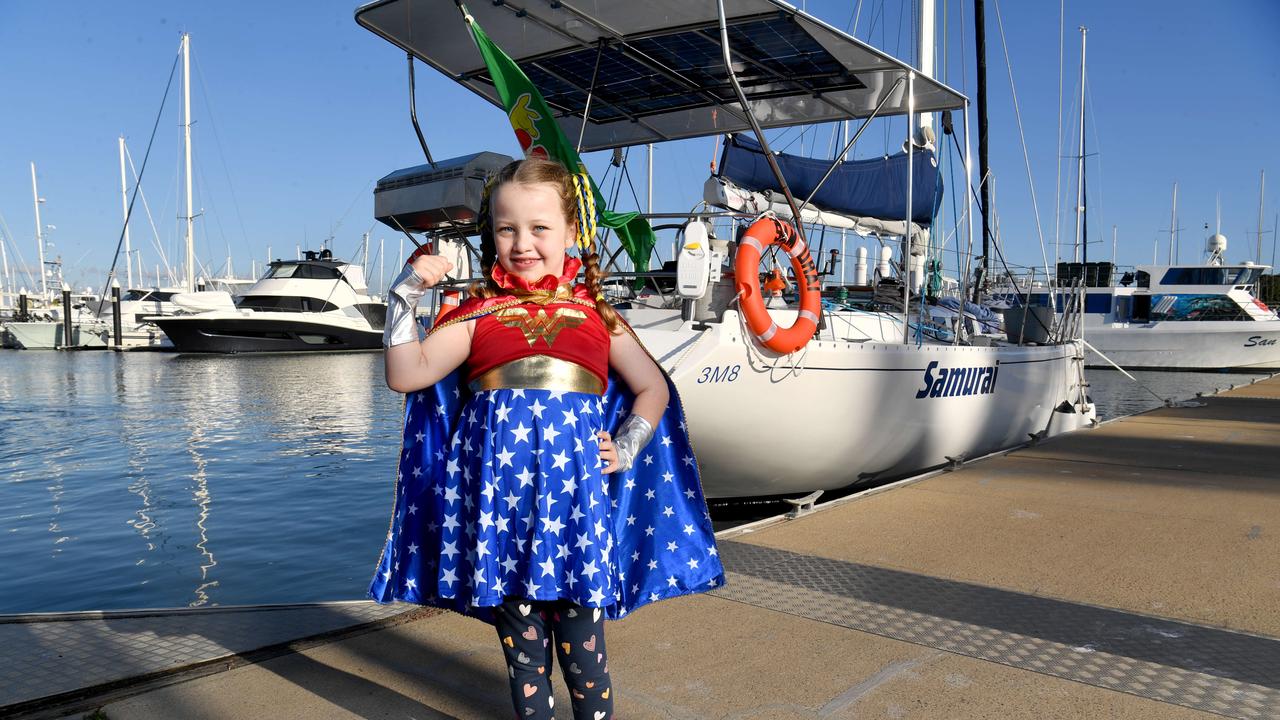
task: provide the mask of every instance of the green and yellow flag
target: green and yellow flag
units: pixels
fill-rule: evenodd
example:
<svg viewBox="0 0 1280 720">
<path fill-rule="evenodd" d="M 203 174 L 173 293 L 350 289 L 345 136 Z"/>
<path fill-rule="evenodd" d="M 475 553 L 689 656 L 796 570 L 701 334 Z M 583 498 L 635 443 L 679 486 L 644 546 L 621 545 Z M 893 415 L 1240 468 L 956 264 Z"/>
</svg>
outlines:
<svg viewBox="0 0 1280 720">
<path fill-rule="evenodd" d="M 475 42 L 485 62 L 520 145 L 526 156 L 539 156 L 558 161 L 572 171 L 588 174 L 574 147 L 558 126 L 540 93 L 515 62 L 490 40 L 464 7 L 460 6 Z M 608 210 L 602 195 L 592 179 L 590 183 L 601 225 L 614 230 L 637 271 L 647 270 L 649 258 L 655 243 L 655 235 L 650 225 L 638 212 L 620 213 Z"/>
</svg>

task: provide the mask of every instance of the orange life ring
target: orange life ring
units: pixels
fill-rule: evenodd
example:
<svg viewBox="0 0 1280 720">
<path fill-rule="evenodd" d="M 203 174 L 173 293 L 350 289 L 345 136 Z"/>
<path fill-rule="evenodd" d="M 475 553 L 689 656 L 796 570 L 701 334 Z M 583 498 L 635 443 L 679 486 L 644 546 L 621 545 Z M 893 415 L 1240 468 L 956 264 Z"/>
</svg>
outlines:
<svg viewBox="0 0 1280 720">
<path fill-rule="evenodd" d="M 441 302 L 439 310 L 432 325 L 433 327 L 459 306 L 461 299 L 461 292 L 456 290 L 447 290 L 441 292 Z"/>
<path fill-rule="evenodd" d="M 821 288 L 818 272 L 806 245 L 790 224 L 771 218 L 762 218 L 751 225 L 738 244 L 734 266 L 740 308 L 752 333 L 767 347 L 779 353 L 790 354 L 804 347 L 816 332 L 821 314 Z M 800 307 L 797 319 L 789 328 L 779 328 L 766 309 L 759 281 L 759 263 L 766 247 L 777 243 L 788 253 L 799 291 Z"/>
</svg>

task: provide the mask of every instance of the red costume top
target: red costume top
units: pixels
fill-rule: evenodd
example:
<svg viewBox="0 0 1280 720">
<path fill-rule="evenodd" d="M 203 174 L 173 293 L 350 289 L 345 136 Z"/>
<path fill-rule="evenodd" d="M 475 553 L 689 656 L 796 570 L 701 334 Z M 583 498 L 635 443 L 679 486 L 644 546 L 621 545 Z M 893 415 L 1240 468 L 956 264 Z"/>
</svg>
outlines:
<svg viewBox="0 0 1280 720">
<path fill-rule="evenodd" d="M 469 298 L 438 321 L 436 328 L 448 322 L 460 322 L 477 313 L 486 313 L 477 319 L 465 371 L 468 383 L 495 367 L 521 358 L 536 355 L 546 355 L 576 363 L 598 377 L 603 386 L 607 385 L 610 336 L 585 285 L 573 283 L 582 263 L 577 258 L 565 257 L 564 271 L 559 278 L 549 274 L 533 283 L 509 273 L 499 264 L 494 265 L 492 276 L 497 285 L 511 293 L 488 298 Z"/>
</svg>

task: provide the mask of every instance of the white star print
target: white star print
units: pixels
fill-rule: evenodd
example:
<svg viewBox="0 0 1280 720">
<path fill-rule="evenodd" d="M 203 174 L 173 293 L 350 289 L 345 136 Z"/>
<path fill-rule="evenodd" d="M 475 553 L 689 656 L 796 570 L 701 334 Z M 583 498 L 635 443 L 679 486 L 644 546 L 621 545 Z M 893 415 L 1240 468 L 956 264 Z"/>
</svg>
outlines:
<svg viewBox="0 0 1280 720">
<path fill-rule="evenodd" d="M 510 408 L 504 404 L 496 409 L 496 414 L 499 421 L 504 422 L 508 421 L 508 417 L 511 412 L 511 408 Z"/>
<path fill-rule="evenodd" d="M 525 442 L 529 442 L 529 434 L 533 428 L 526 427 L 522 421 L 514 428 L 510 430 L 515 443 Z"/>
<path fill-rule="evenodd" d="M 694 528 L 692 524 L 685 524 L 683 530 L 686 535 L 692 535 L 694 532 Z"/>
<path fill-rule="evenodd" d="M 667 517 L 671 517 L 674 513 L 672 506 L 666 506 L 662 514 Z"/>
<path fill-rule="evenodd" d="M 417 444 L 421 444 L 423 442 L 425 435 L 422 431 L 418 431 L 415 436 Z"/>
<path fill-rule="evenodd" d="M 585 548 L 594 544 L 588 537 L 587 533 L 577 534 L 576 546 L 581 550 L 585 550 Z"/>
<path fill-rule="evenodd" d="M 441 581 L 450 586 L 454 583 L 458 581 L 458 577 L 452 568 L 445 568 Z"/>
<path fill-rule="evenodd" d="M 629 515 L 626 519 L 627 525 L 630 526 L 634 525 L 636 518 L 634 515 Z"/>
<path fill-rule="evenodd" d="M 553 518 L 549 519 L 544 516 L 541 520 L 544 532 L 550 532 L 558 535 L 564 530 L 564 524 L 557 518 Z"/>
<path fill-rule="evenodd" d="M 677 587 L 677 580 L 674 575 L 667 578 L 668 585 L 671 587 Z"/>
<path fill-rule="evenodd" d="M 499 515 L 497 519 L 496 524 L 496 532 L 501 533 L 508 532 L 509 517 Z"/>
<path fill-rule="evenodd" d="M 567 465 L 569 461 L 567 454 L 562 451 L 553 455 L 553 465 L 554 469 L 559 470 L 563 469 L 563 467 Z"/>
<path fill-rule="evenodd" d="M 527 467 L 520 472 L 516 474 L 516 476 L 520 483 L 520 487 L 532 486 L 533 474 Z"/>
<path fill-rule="evenodd" d="M 504 451 L 496 454 L 500 462 L 499 468 L 509 466 L 513 466 L 512 459 L 515 455 L 515 453 L 505 449 Z"/>
<path fill-rule="evenodd" d="M 553 559 L 548 558 L 539 564 L 542 569 L 542 576 L 552 576 L 554 579 L 555 569 L 555 564 Z"/>
<path fill-rule="evenodd" d="M 417 553 L 419 546 L 413 543 L 408 546 L 408 551 L 411 555 Z"/>
<path fill-rule="evenodd" d="M 452 561 L 454 556 L 459 554 L 456 542 L 446 542 L 440 554 L 447 557 Z"/>
<path fill-rule="evenodd" d="M 486 530 L 494 524 L 493 516 L 493 512 L 485 512 L 480 514 L 478 522 L 480 526 Z"/>
<path fill-rule="evenodd" d="M 456 521 L 457 513 L 445 516 L 445 520 L 442 526 L 448 531 L 452 531 L 458 528 L 461 524 Z"/>
<path fill-rule="evenodd" d="M 672 541 L 667 544 L 667 549 L 672 552 L 677 551 L 678 547 L 677 542 Z"/>
<path fill-rule="evenodd" d="M 601 590 L 597 588 L 592 590 L 589 602 L 593 604 L 597 604 L 603 602 L 604 594 Z"/>
<path fill-rule="evenodd" d="M 557 545 L 556 559 L 560 559 L 567 558 L 569 553 L 568 545 L 562 543 Z"/>
<path fill-rule="evenodd" d="M 580 574 L 590 579 L 594 579 L 594 574 L 600 572 L 596 566 L 594 560 L 585 564 Z"/>
<path fill-rule="evenodd" d="M 579 419 L 572 409 L 562 411 L 562 416 L 563 414 L 565 425 L 572 426 L 576 424 Z"/>
<path fill-rule="evenodd" d="M 556 430 L 554 424 L 549 423 L 544 431 L 543 436 L 547 443 L 554 444 L 557 438 L 561 433 L 560 431 Z"/>
<path fill-rule="evenodd" d="M 671 439 L 669 435 L 664 435 L 660 443 L 664 446 L 669 446 L 672 444 Z"/>
<path fill-rule="evenodd" d="M 698 561 L 691 558 L 688 562 L 690 569 L 696 569 L 698 566 Z"/>
<path fill-rule="evenodd" d="M 416 579 L 410 578 L 405 581 L 405 585 L 407 590 L 412 591 L 416 590 Z"/>
<path fill-rule="evenodd" d="M 656 570 L 658 565 L 657 560 L 650 560 L 647 566 L 649 570 Z"/>
<path fill-rule="evenodd" d="M 580 507 L 575 504 L 572 508 L 570 520 L 576 523 L 579 520 L 585 517 L 585 514 L 581 512 Z"/>
<path fill-rule="evenodd" d="M 539 399 L 535 399 L 534 403 L 529 408 L 533 415 L 540 420 L 542 419 L 542 414 L 547 408 L 541 404 Z"/>
<path fill-rule="evenodd" d="M 655 528 L 651 526 L 645 528 L 646 537 L 647 536 L 652 536 L 654 533 Z"/>
<path fill-rule="evenodd" d="M 514 492 L 509 491 L 509 494 L 503 499 L 507 502 L 509 510 L 515 510 L 521 498 L 513 493 Z"/>
</svg>

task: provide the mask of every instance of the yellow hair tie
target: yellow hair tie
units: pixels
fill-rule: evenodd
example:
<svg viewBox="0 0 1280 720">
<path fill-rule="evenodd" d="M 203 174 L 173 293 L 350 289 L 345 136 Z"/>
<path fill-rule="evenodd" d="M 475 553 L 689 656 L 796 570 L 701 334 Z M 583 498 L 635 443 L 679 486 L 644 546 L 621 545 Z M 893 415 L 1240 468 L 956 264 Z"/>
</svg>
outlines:
<svg viewBox="0 0 1280 720">
<path fill-rule="evenodd" d="M 586 172 L 571 174 L 577 199 L 578 217 L 578 245 L 584 249 L 589 248 L 594 239 L 596 231 L 596 210 L 589 177 Z"/>
</svg>

